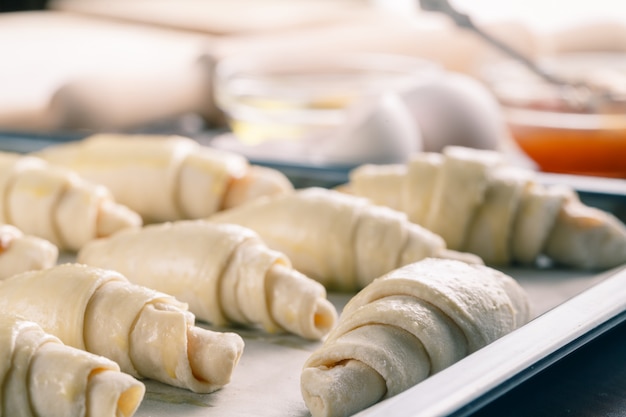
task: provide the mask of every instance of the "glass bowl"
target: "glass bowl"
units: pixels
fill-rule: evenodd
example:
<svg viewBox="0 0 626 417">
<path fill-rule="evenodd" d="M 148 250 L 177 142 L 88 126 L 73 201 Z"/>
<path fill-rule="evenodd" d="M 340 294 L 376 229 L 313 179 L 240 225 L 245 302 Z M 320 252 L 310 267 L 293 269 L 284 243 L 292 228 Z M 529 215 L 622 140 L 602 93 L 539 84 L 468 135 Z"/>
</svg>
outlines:
<svg viewBox="0 0 626 417">
<path fill-rule="evenodd" d="M 322 135 L 342 125 L 345 121 L 348 108 L 362 98 L 388 91 L 400 91 L 439 72 L 439 66 L 432 62 L 408 56 L 358 53 L 291 56 L 267 55 L 228 57 L 219 62 L 216 67 L 214 81 L 215 103 L 224 114 L 230 128 L 236 137 L 245 144 L 253 145 L 272 140 L 297 140 L 314 135 Z"/>
<path fill-rule="evenodd" d="M 541 171 L 570 174 L 626 178 L 626 54 L 616 53 L 570 53 L 543 59 L 539 63 L 553 73 L 574 83 L 581 81 L 592 88 L 566 88 L 548 84 L 516 62 L 506 61 L 491 66 L 483 71 L 484 80 L 502 106 L 504 117 L 514 139 L 524 152 L 537 163 Z M 611 95 L 593 93 L 610 91 Z"/>
</svg>

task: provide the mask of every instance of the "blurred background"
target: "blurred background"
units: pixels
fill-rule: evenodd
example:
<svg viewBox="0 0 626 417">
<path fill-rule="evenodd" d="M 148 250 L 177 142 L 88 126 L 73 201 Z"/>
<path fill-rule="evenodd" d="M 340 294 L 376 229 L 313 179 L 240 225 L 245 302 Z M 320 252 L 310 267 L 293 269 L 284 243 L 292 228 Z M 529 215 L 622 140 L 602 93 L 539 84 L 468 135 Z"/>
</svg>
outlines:
<svg viewBox="0 0 626 417">
<path fill-rule="evenodd" d="M 626 3 L 620 0 L 510 0 L 457 0 L 449 3 L 468 16 L 478 28 L 527 57 L 560 80 L 558 85 L 543 79 L 469 29 L 458 26 L 447 14 L 423 9 L 419 1 L 383 0 L 80 0 L 16 1 L 0 0 L 0 129 L 3 149 L 26 152 L 50 142 L 77 139 L 96 132 L 173 133 L 189 136 L 209 145 L 240 152 L 256 162 L 296 169 L 304 176 L 328 174 L 368 162 L 385 163 L 403 162 L 412 151 L 437 151 L 449 144 L 504 150 L 517 163 L 547 172 L 626 179 Z"/>
</svg>

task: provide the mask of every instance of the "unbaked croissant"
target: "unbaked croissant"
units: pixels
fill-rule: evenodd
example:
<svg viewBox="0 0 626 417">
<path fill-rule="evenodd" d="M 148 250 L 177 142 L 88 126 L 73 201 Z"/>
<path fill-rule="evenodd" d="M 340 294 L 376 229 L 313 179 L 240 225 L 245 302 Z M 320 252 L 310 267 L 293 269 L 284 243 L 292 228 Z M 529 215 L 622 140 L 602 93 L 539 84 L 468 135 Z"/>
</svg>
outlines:
<svg viewBox="0 0 626 417">
<path fill-rule="evenodd" d="M 375 278 L 397 267 L 428 257 L 458 257 L 470 262 L 483 263 L 478 257 L 447 250 L 442 238 L 418 225 L 410 223 L 404 214 L 388 208 L 371 204 L 367 199 L 351 196 L 337 191 L 320 188 L 308 188 L 286 195 L 258 200 L 211 216 L 210 221 L 240 224 L 257 232 L 269 247 L 286 254 L 296 269 L 318 281 L 328 288 L 351 291 L 362 288 Z"/>
<path fill-rule="evenodd" d="M 135 283 L 167 293 L 188 304 L 190 310 L 197 318 L 220 326 L 233 323 L 248 325 L 259 324 L 268 332 L 288 331 L 306 338 L 320 339 L 335 325 L 337 313 L 335 307 L 326 298 L 326 290 L 322 285 L 293 269 L 288 258 L 283 254 L 268 248 L 252 230 L 233 224 L 216 224 L 201 220 L 181 220 L 176 222 L 145 226 L 141 229 L 121 232 L 111 237 L 92 241 L 78 253 L 77 262 L 118 271 Z"/>
<path fill-rule="evenodd" d="M 88 241 L 97 237 L 106 236 L 124 228 L 140 226 L 141 222 L 140 216 L 124 206 L 117 203 L 105 187 L 87 181 L 74 172 L 64 168 L 52 166 L 40 158 L 7 152 L 0 152 L 0 196 L 0 223 L 12 224 L 26 234 L 37 236 L 50 241 L 62 250 L 76 251 Z"/>
<path fill-rule="evenodd" d="M 557 263 L 586 269 L 607 269 L 626 262 L 626 226 L 611 214 L 585 206 L 579 199 L 575 191 L 568 187 L 543 185 L 538 182 L 532 171 L 505 165 L 500 154 L 490 151 L 451 146 L 444 149 L 442 153 L 421 153 L 414 155 L 408 163 L 384 166 L 364 165 L 350 172 L 350 181 L 343 189 L 354 195 L 365 197 L 377 204 L 386 205 L 406 213 L 409 219 L 442 236 L 449 248 L 478 255 L 489 265 L 506 265 L 511 263 L 534 264 L 540 255 L 545 255 Z"/>
<path fill-rule="evenodd" d="M 243 340 L 237 334 L 214 332 L 195 326 L 193 314 L 187 311 L 186 306 L 172 296 L 132 284 L 118 272 L 77 264 L 64 264 L 44 270 L 22 273 L 0 282 L 0 312 L 18 312 L 27 319 L 33 321 L 68 345 L 104 356 L 118 363 L 122 371 L 137 377 L 145 377 L 197 392 L 212 392 L 227 384 L 243 350 Z"/>
<path fill-rule="evenodd" d="M 58 256 L 58 248 L 50 242 L 44 239 L 29 235 L 25 235 L 17 228 L 11 225 L 4 224 L 0 224 L 0 281 L 15 274 L 31 270 L 36 270 L 48 268 L 56 264 Z"/>
<path fill-rule="evenodd" d="M 305 362 L 301 376 L 301 391 L 306 404 L 314 417 L 348 416 L 373 404 L 403 391 L 526 323 L 530 316 L 527 295 L 513 278 L 483 265 L 468 264 L 460 261 L 430 258 L 395 270 L 375 280 L 350 300 L 344 309 L 338 323 L 321 346 Z"/>
<path fill-rule="evenodd" d="M 119 366 L 111 360 L 65 345 L 57 338 L 47 333 L 36 323 L 11 314 L 0 314 L 0 416 L 47 417 L 132 417 L 143 398 L 145 390 L 144 385 L 131 376 L 120 372 Z"/>
<path fill-rule="evenodd" d="M 35 154 L 54 164 L 69 167 L 88 179 L 105 186 L 111 190 L 117 201 L 129 207 L 140 214 L 147 223 L 206 217 L 219 210 L 238 205 L 263 195 L 275 195 L 291 191 L 293 187 L 287 178 L 277 170 L 249 164 L 245 158 L 236 154 L 203 146 L 191 139 L 178 136 L 98 134 L 79 141 L 50 146 Z"/>
</svg>

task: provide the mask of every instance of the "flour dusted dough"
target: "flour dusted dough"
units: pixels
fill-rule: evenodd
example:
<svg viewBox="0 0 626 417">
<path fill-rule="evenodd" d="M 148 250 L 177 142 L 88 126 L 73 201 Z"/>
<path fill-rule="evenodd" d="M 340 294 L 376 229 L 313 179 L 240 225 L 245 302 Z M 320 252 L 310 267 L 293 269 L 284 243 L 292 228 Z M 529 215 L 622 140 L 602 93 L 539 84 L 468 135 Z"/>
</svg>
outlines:
<svg viewBox="0 0 626 417">
<path fill-rule="evenodd" d="M 442 238 L 418 225 L 409 222 L 404 214 L 386 207 L 373 205 L 369 200 L 345 194 L 338 191 L 319 188 L 308 188 L 286 195 L 258 200 L 245 205 L 218 213 L 208 219 L 216 222 L 240 224 L 257 232 L 268 246 L 285 254 L 292 262 L 296 269 L 317 280 L 327 288 L 352 291 L 363 287 L 377 277 L 399 266 L 428 257 L 449 256 L 453 257 L 457 254 L 446 249 Z M 480 259 L 473 256 L 467 259 L 480 263 Z"/>
<path fill-rule="evenodd" d="M 350 174 L 350 182 L 341 187 L 344 192 L 367 198 L 376 204 L 390 205 L 407 214 L 409 220 L 424 226 L 444 239 L 448 248 L 477 255 L 488 265 L 535 264 L 542 255 L 557 263 L 583 269 L 604 269 L 614 267 L 626 262 L 626 226 L 613 215 L 585 206 L 571 187 L 541 184 L 532 171 L 506 165 L 494 151 L 471 149 L 454 146 L 444 149 L 442 153 L 419 153 L 412 156 L 406 167 L 365 165 L 354 169 Z M 390 171 L 394 173 L 392 183 L 390 179 Z"/>
<path fill-rule="evenodd" d="M 358 167 L 350 173 L 350 185 L 355 194 L 370 199 L 375 199 L 377 203 L 400 211 L 404 206 L 402 189 L 406 186 L 404 183 L 408 177 L 407 166 L 400 164 L 395 164 L 379 165 L 367 164 Z"/>
<path fill-rule="evenodd" d="M 45 332 L 38 324 L 11 314 L 0 314 L 0 416 L 48 417 L 131 417 L 137 409 L 144 395 L 145 389 L 142 383 L 131 376 L 121 373 L 118 365 L 111 360 L 65 345 L 57 338 Z"/>
<path fill-rule="evenodd" d="M 472 265 L 460 261 L 429 258 L 397 269 L 375 280 L 349 301 L 343 311 L 338 324 L 321 346 L 305 362 L 301 376 L 301 390 L 306 404 L 314 417 L 326 417 L 351 415 L 383 399 L 397 394 L 526 323 L 530 315 L 527 297 L 522 288 L 510 277 L 483 265 Z"/>
<path fill-rule="evenodd" d="M 554 226 L 546 244 L 546 254 L 559 263 L 585 269 L 606 269 L 616 266 L 615 259 L 626 263 L 626 226 L 613 216 L 599 209 L 586 206 L 577 199 L 573 198 L 567 200 L 561 207 L 556 217 Z"/>
<path fill-rule="evenodd" d="M 0 223 L 12 224 L 20 229 L 23 233 L 40 237 L 51 242 L 63 250 L 75 251 L 87 242 L 95 238 L 108 235 L 127 227 L 138 227 L 141 223 L 141 217 L 126 207 L 117 203 L 105 187 L 88 181 L 68 169 L 52 166 L 39 158 L 0 151 L 0 193 L 3 197 L 0 201 Z"/>
<path fill-rule="evenodd" d="M 27 319 L 38 323 L 46 331 L 57 337 L 65 344 L 104 356 L 118 363 L 122 371 L 138 377 L 145 377 L 198 392 L 211 392 L 227 384 L 242 352 L 244 342 L 237 334 L 213 332 L 194 326 L 194 315 L 187 311 L 186 306 L 171 296 L 133 284 L 117 272 L 78 264 L 64 264 L 44 270 L 22 273 L 0 282 L 0 312 L 18 312 Z"/>
<path fill-rule="evenodd" d="M 432 201 L 436 183 L 436 178 L 443 160 L 442 154 L 431 152 L 423 152 L 412 155 L 408 163 L 406 183 L 405 188 L 401 191 L 403 207 L 398 209 L 402 211 L 406 208 L 406 212 L 410 221 L 421 225 L 425 225 L 430 211 L 430 202 Z"/>
<path fill-rule="evenodd" d="M 186 303 L 197 318 L 219 325 L 236 323 L 246 325 L 259 324 L 269 332 L 288 331 L 310 339 L 318 339 L 324 336 L 336 322 L 336 308 L 326 298 L 326 290 L 322 285 L 292 268 L 289 259 L 283 254 L 268 248 L 252 230 L 233 224 L 218 224 L 200 220 L 182 220 L 175 222 L 147 226 L 141 229 L 119 233 L 114 236 L 92 242 L 80 251 L 77 258 L 78 262 L 118 271 L 134 282 L 172 295 Z"/>
<path fill-rule="evenodd" d="M 203 146 L 191 139 L 179 136 L 98 134 L 79 141 L 50 146 L 35 154 L 54 164 L 68 167 L 78 172 L 84 177 L 107 187 L 119 202 L 139 213 L 146 222 L 159 222 L 190 218 L 206 217 L 219 210 L 241 204 L 262 195 L 274 195 L 291 191 L 293 187 L 286 177 L 278 171 L 258 166 L 251 166 L 245 158 L 236 154 Z"/>
<path fill-rule="evenodd" d="M 0 224 L 0 281 L 15 274 L 31 270 L 36 270 L 48 268 L 56 264 L 58 255 L 58 248 L 54 245 L 46 240 L 33 236 L 25 235 L 18 229 L 12 225 Z"/>
<path fill-rule="evenodd" d="M 547 187 L 536 183 L 532 183 L 524 189 L 512 229 L 511 248 L 511 258 L 522 264 L 532 264 L 545 251 L 548 238 L 552 232 L 559 212 L 568 199 L 578 199 L 572 188 L 555 186 Z"/>
<path fill-rule="evenodd" d="M 496 151 L 483 151 L 460 147 L 452 146 L 443 150 L 444 158 L 433 186 L 433 196 L 424 226 L 430 230 L 442 236 L 450 249 L 462 250 L 473 216 L 474 210 L 481 205 L 484 200 L 489 181 L 489 172 L 491 168 L 501 163 L 501 157 Z"/>
<path fill-rule="evenodd" d="M 474 211 L 473 218 L 467 231 L 463 248 L 470 253 L 475 253 L 491 265 L 507 265 L 511 263 L 513 250 L 510 245 L 513 240 L 514 222 L 518 214 L 518 209 L 526 188 L 531 184 L 529 171 L 508 167 L 497 169 L 493 172 L 482 204 Z M 537 225 L 528 225 L 534 230 Z"/>
</svg>

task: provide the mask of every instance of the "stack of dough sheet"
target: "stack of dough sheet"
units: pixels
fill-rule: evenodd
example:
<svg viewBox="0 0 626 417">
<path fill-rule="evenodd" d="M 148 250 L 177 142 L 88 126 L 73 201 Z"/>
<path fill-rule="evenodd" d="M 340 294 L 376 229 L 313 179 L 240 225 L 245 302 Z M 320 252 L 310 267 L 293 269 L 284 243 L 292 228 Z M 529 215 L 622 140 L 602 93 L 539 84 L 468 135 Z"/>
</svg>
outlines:
<svg viewBox="0 0 626 417">
<path fill-rule="evenodd" d="M 31 270 L 38 270 L 48 268 L 54 266 L 57 262 L 59 250 L 55 245 L 44 239 L 34 236 L 24 234 L 17 228 L 11 225 L 4 224 L 0 224 L 0 281 L 19 273 Z"/>
<path fill-rule="evenodd" d="M 302 397 L 299 382 L 303 366 L 309 357 L 323 345 L 323 341 L 311 341 L 293 335 L 267 334 L 261 329 L 238 329 L 245 342 L 245 351 L 229 385 L 209 395 L 199 395 L 150 381 L 145 381 L 147 394 L 137 413 L 137 417 L 211 417 L 216 415 L 273 417 L 302 416 L 311 415 Z M 572 297 L 603 282 L 606 276 L 582 270 L 552 269 L 548 270 L 522 269 L 506 269 L 506 274 L 515 277 L 528 295 L 532 308 L 533 318 L 540 320 L 543 314 L 568 301 Z M 358 415 L 365 417 L 380 417 L 391 414 L 385 412 L 388 402 L 402 409 L 402 403 L 407 402 L 406 409 L 410 409 L 413 398 L 412 389 L 419 389 L 423 402 L 433 407 L 438 407 L 449 403 L 449 397 L 440 405 L 439 388 L 427 383 L 429 390 L 422 389 L 423 384 L 435 377 L 444 377 L 448 380 L 477 380 L 486 376 L 477 372 L 475 368 L 464 363 L 470 356 L 444 369 L 401 394 L 361 411 Z M 493 358 L 488 358 L 482 366 L 487 367 L 493 364 L 492 372 L 499 374 L 497 358 L 506 358 L 506 364 L 516 360 L 516 355 L 509 350 L 496 355 L 497 342 L 488 346 L 495 348 Z M 354 293 L 331 292 L 328 297 L 341 312 Z M 505 337 L 512 343 L 517 336 L 515 331 Z M 467 387 L 467 392 L 475 390 L 470 381 Z M 509 373 L 500 375 L 506 380 L 510 377 Z M 525 341 L 529 343 L 538 343 L 541 341 Z"/>
<path fill-rule="evenodd" d="M 295 335 L 283 334 L 269 334 L 260 328 L 234 328 L 245 343 L 245 349 L 229 383 L 222 388 L 208 395 L 194 392 L 150 379 L 141 379 L 147 392 L 134 417 L 209 417 L 217 415 L 277 417 L 309 414 L 298 385 L 303 365 L 312 354 L 323 345 L 323 341 L 309 340 Z M 507 274 L 514 277 L 526 291 L 532 305 L 533 316 L 540 320 L 542 314 L 553 309 L 578 294 L 603 282 L 606 277 L 588 271 L 557 269 L 543 270 L 514 268 L 505 270 Z M 458 363 L 440 371 L 435 375 L 453 379 L 483 377 L 476 373 L 474 368 Z M 353 292 L 329 292 L 328 297 L 338 311 L 342 311 L 350 299 L 354 296 Z M 360 415 L 377 417 L 382 414 L 374 407 L 362 411 Z M 196 326 L 207 330 L 224 331 L 224 328 L 211 326 L 199 321 Z M 115 306 L 108 309 L 107 318 L 114 311 L 119 309 L 120 300 L 116 299 Z M 73 259 L 66 254 L 62 254 L 61 262 Z M 427 389 L 425 398 L 430 398 L 431 391 Z M 514 360 L 507 351 L 504 357 Z M 392 397 L 397 401 L 405 396 Z M 416 386 L 422 392 L 421 383 Z"/>
<path fill-rule="evenodd" d="M 152 223 L 206 217 L 217 211 L 242 204 L 261 196 L 269 196 L 291 192 L 293 187 L 287 178 L 280 171 L 248 163 L 247 159 L 237 154 L 204 146 L 189 138 L 180 136 L 115 134 L 97 134 L 78 141 L 53 145 L 36 152 L 36 156 L 46 160 L 51 164 L 71 169 L 87 179 L 107 187 L 118 202 L 127 206 L 139 214 L 146 223 Z"/>
<path fill-rule="evenodd" d="M 314 188 L 265 197 L 222 211 L 207 220 L 177 220 L 169 223 L 132 228 L 82 245 L 78 257 L 84 263 L 119 262 L 112 269 L 135 268 L 139 280 L 152 270 L 164 273 L 159 279 L 168 291 L 150 290 L 131 283 L 122 274 L 92 266 L 65 264 L 13 275 L 0 282 L 0 310 L 23 312 L 28 334 L 46 334 L 42 356 L 52 344 L 98 357 L 98 365 L 123 378 L 117 384 L 122 399 L 128 386 L 136 403 L 117 402 L 130 416 L 137 405 L 136 417 L 236 415 L 279 416 L 362 412 L 367 417 L 371 403 L 391 397 L 433 374 L 474 372 L 453 366 L 457 361 L 519 327 L 530 318 L 522 293 L 528 294 L 536 318 L 604 279 L 587 270 L 509 269 L 506 274 L 516 278 L 524 291 L 508 278 L 480 264 L 480 258 L 464 251 L 480 253 L 486 260 L 509 257 L 507 263 L 533 262 L 539 254 L 565 251 L 561 258 L 582 266 L 588 259 L 608 265 L 620 251 L 620 226 L 609 214 L 583 205 L 569 189 L 539 185 L 529 173 L 505 166 L 492 155 L 475 159 L 463 150 L 448 150 L 450 156 L 427 154 L 425 163 L 386 167 L 379 192 L 389 207 L 373 206 L 371 196 L 357 196 Z M 475 208 L 467 218 L 460 250 L 450 249 L 443 228 L 438 234 L 410 220 L 412 213 L 400 211 L 421 192 L 443 199 L 438 173 L 446 157 L 461 165 L 468 158 L 487 185 L 473 188 L 473 198 L 460 198 Z M 167 270 L 163 253 L 168 252 L 189 264 L 202 259 L 212 240 L 200 245 L 194 234 L 204 227 L 219 230 L 213 240 L 230 242 L 222 253 L 212 253 L 223 272 L 208 280 L 222 291 L 216 303 L 198 309 L 213 314 L 196 320 L 194 301 L 187 301 L 191 310 L 171 296 L 176 283 L 167 281 Z M 489 284 L 473 286 L 454 278 L 447 285 L 457 288 L 453 295 L 435 284 L 434 271 L 458 277 L 457 265 L 469 281 L 476 271 L 487 272 Z M 368 396 L 366 402 L 347 400 L 340 388 L 324 391 L 325 381 L 338 377 L 347 388 L 354 379 Z M 413 281 L 439 289 L 436 298 L 414 302 Z M 402 351 L 380 361 L 388 352 L 363 353 L 379 340 Z M 292 281 L 295 265 L 306 267 L 321 282 L 312 284 L 301 275 Z M 306 281 L 307 291 L 301 300 L 289 291 L 274 291 L 282 285 L 292 289 Z M 7 227 L 6 255 L 16 239 L 30 236 Z M 379 282 L 403 282 L 400 293 L 387 294 Z M 338 359 L 347 351 L 356 351 L 359 356 L 334 367 L 330 358 Z M 393 194 L 394 184 L 404 187 L 412 180 L 412 194 Z M 412 172 L 434 179 L 420 190 Z M 507 250 L 493 242 L 511 239 L 517 232 L 525 238 L 511 241 Z M 293 315 L 302 307 L 314 313 L 304 321 Z M 579 252 L 590 249 L 580 241 L 594 242 L 599 248 L 584 257 Z M 267 299 L 247 296 L 265 284 Z M 407 328 L 403 314 L 415 314 L 419 317 Z M 98 378 L 92 383 L 98 394 L 107 383 Z M 255 259 L 255 269 L 240 268 L 243 261 Z M 142 384 L 121 374 L 119 370 L 141 379 Z M 342 313 L 338 323 L 334 323 L 333 309 Z M 430 205 L 414 209 L 430 215 Z M 402 367 L 404 358 L 420 366 Z M 367 167 L 371 178 L 377 174 L 376 167 Z M 59 261 L 78 259 L 65 253 Z M 253 283 L 240 285 L 248 273 Z M 490 250 L 480 248 L 479 242 L 489 242 Z M 508 230 L 497 229 L 497 224 L 508 224 Z M 144 385 L 147 393 L 139 406 Z M 541 231 L 530 226 L 541 222 Z M 241 231 L 242 224 L 254 230 Z M 332 233 L 336 240 L 323 239 Z"/>
<path fill-rule="evenodd" d="M 106 187 L 100 184 L 86 180 L 74 171 L 50 164 L 40 158 L 9 152 L 0 152 L 0 193 L 3 197 L 0 201 L 0 223 L 13 225 L 25 234 L 36 236 L 49 241 L 62 250 L 76 251 L 89 241 L 101 237 L 107 236 L 125 228 L 139 227 L 142 221 L 139 215 L 127 207 L 117 202 Z"/>
<path fill-rule="evenodd" d="M 476 254 L 488 264 L 498 266 L 514 264 L 535 265 L 542 256 L 559 265 L 590 270 L 601 270 L 615 267 L 626 262 L 626 226 L 612 214 L 584 204 L 572 188 L 564 185 L 545 185 L 539 182 L 532 171 L 507 165 L 500 154 L 494 151 L 449 146 L 440 153 L 416 153 L 407 164 L 387 166 L 363 165 L 352 170 L 347 188 L 350 193 L 367 198 L 377 204 L 389 206 L 406 213 L 410 221 L 421 225 L 442 237 L 450 249 Z"/>
<path fill-rule="evenodd" d="M 344 309 L 339 323 L 320 348 L 307 359 L 301 377 L 301 386 L 304 399 L 314 417 L 337 417 L 350 415 L 386 398 L 394 396 L 526 323 L 530 317 L 527 295 L 514 279 L 498 271 L 482 265 L 470 265 L 459 261 L 430 258 L 395 270 L 371 283 L 348 302 Z"/>
<path fill-rule="evenodd" d="M 322 339 L 335 324 L 337 313 L 335 307 L 327 300 L 325 287 L 294 269 L 285 255 L 267 247 L 256 233 L 240 225 L 211 223 L 201 220 L 182 220 L 175 222 L 146 226 L 141 229 L 119 233 L 112 237 L 91 242 L 78 253 L 77 260 L 82 263 L 118 271 L 135 283 L 167 293 L 188 304 L 191 312 L 199 319 L 220 326 L 232 325 L 259 326 L 269 333 L 289 332 L 313 340 Z"/>
<path fill-rule="evenodd" d="M 117 363 L 122 371 L 136 377 L 149 378 L 174 386 L 204 393 L 213 392 L 227 384 L 241 356 L 244 343 L 239 335 L 232 333 L 211 331 L 195 326 L 194 317 L 181 302 L 169 295 L 132 284 L 124 277 L 115 271 L 68 263 L 38 271 L 24 272 L 0 282 L 0 313 L 19 312 L 25 319 L 33 321 L 67 345 L 103 356 Z"/>
<path fill-rule="evenodd" d="M 122 373 L 116 363 L 103 357 L 64 345 L 59 339 L 47 333 L 36 323 L 11 314 L 1 313 L 0 318 L 0 391 L 0 414 L 6 416 L 45 417 L 49 416 L 82 417 L 129 417 L 134 414 L 144 396 L 145 386 L 130 375 Z"/>
</svg>

